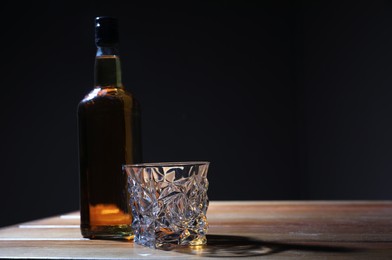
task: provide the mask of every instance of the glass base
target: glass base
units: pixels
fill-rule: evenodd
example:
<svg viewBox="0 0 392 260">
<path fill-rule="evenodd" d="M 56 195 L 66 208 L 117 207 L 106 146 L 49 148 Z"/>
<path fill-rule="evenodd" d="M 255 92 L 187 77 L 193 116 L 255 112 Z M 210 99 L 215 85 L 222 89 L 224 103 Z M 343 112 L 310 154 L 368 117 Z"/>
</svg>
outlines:
<svg viewBox="0 0 392 260">
<path fill-rule="evenodd" d="M 135 236 L 134 240 L 136 244 L 148 247 L 155 249 L 161 248 L 163 249 L 167 248 L 169 249 L 178 246 L 199 246 L 207 244 L 207 241 L 206 236 L 199 236 L 193 240 L 189 240 L 181 241 L 179 239 L 165 240 L 160 240 L 154 237 L 139 236 Z"/>
<path fill-rule="evenodd" d="M 81 225 L 81 230 L 82 236 L 85 238 L 96 239 L 106 239 L 127 240 L 131 240 L 134 238 L 134 234 L 130 226 L 128 225 L 122 225 L 100 226 L 85 226 Z"/>
</svg>

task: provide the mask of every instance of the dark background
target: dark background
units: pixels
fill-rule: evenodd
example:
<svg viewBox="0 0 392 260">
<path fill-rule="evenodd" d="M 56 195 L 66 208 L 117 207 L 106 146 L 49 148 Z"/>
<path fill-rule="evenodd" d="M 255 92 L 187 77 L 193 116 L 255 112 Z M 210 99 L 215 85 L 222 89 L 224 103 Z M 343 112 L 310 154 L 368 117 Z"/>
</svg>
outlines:
<svg viewBox="0 0 392 260">
<path fill-rule="evenodd" d="M 314 4 L 298 1 L 185 1 L 181 4 L 159 4 L 142 1 L 144 6 L 128 1 L 41 1 L 36 3 L 3 0 L 0 15 L 1 77 L 0 114 L 1 118 L 0 171 L 0 226 L 77 210 L 79 203 L 79 190 L 76 107 L 78 103 L 93 87 L 94 46 L 94 16 L 109 15 L 118 17 L 120 22 L 120 47 L 124 85 L 141 101 L 143 112 L 144 161 L 210 160 L 209 183 L 210 200 L 307 200 L 392 199 L 392 163 L 392 6 L 388 1 L 347 2 L 338 4 L 324 1 Z"/>
</svg>

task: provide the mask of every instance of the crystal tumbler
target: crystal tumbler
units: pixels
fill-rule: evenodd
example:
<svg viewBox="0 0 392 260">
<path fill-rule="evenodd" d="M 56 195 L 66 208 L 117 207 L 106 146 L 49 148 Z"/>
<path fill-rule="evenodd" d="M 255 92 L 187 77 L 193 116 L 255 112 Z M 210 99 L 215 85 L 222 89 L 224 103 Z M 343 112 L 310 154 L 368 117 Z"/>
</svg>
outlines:
<svg viewBox="0 0 392 260">
<path fill-rule="evenodd" d="M 134 239 L 135 243 L 153 248 L 161 248 L 166 246 L 179 245 L 202 245 L 207 243 L 206 234 L 208 230 L 208 224 L 206 216 L 209 201 L 207 194 L 208 184 L 207 175 L 209 162 L 164 162 L 162 163 L 148 163 L 142 164 L 124 165 L 123 168 L 128 180 L 129 202 L 133 216 L 132 228 L 135 235 Z"/>
</svg>

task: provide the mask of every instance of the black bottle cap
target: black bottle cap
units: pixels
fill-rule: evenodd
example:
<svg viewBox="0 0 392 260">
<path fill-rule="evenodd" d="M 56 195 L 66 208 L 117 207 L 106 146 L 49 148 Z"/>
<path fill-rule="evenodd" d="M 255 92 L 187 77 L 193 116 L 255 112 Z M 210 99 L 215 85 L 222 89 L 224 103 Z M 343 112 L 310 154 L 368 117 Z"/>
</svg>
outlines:
<svg viewBox="0 0 392 260">
<path fill-rule="evenodd" d="M 97 46 L 104 47 L 108 47 L 113 46 L 117 44 L 119 40 L 118 25 L 118 21 L 116 18 L 107 16 L 101 16 L 95 18 L 95 42 Z"/>
</svg>

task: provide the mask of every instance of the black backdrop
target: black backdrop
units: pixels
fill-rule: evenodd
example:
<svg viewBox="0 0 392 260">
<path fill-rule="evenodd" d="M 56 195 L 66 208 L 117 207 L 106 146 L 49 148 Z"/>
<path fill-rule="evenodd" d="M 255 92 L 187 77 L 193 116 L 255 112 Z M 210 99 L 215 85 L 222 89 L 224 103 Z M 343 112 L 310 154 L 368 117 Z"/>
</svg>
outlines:
<svg viewBox="0 0 392 260">
<path fill-rule="evenodd" d="M 41 1 L 37 3 L 3 1 L 1 5 L 0 32 L 2 58 L 0 108 L 1 122 L 0 169 L 0 226 L 75 210 L 79 203 L 76 109 L 78 102 L 93 88 L 94 40 L 94 17 L 100 15 L 118 16 L 120 23 L 120 46 L 124 85 L 142 102 L 144 161 L 211 160 L 209 196 L 211 200 L 373 199 L 392 199 L 391 182 L 392 134 L 392 5 L 385 1 L 375 1 L 332 4 L 329 0 L 313 4 L 289 1 L 184 1 L 180 4 L 114 1 Z"/>
</svg>

